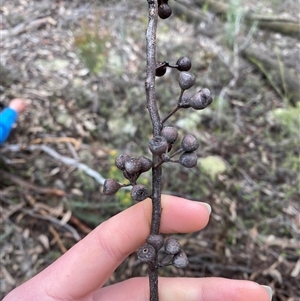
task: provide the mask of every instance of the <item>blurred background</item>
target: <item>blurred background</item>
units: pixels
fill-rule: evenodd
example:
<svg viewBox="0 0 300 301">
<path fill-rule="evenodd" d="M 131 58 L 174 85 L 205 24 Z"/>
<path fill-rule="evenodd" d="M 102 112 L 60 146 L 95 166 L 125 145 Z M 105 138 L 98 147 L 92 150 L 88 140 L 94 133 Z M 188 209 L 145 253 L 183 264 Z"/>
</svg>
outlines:
<svg viewBox="0 0 300 301">
<path fill-rule="evenodd" d="M 18 123 L 5 145 L 0 148 L 1 253 L 0 297 L 4 297 L 11 289 L 30 278 L 50 264 L 101 222 L 132 205 L 129 191 L 121 190 L 114 196 L 105 196 L 101 193 L 103 180 L 108 177 L 123 181 L 122 175 L 113 164 L 116 156 L 121 153 L 150 156 L 147 146 L 151 133 L 151 124 L 147 113 L 144 88 L 145 74 L 145 32 L 148 20 L 147 1 L 62 1 L 4 0 L 1 9 L 0 101 L 4 107 L 14 96 L 30 99 L 31 104 L 26 113 L 19 118 Z M 204 231 L 178 237 L 189 257 L 189 267 L 182 271 L 170 266 L 160 271 L 162 276 L 188 276 L 192 277 L 215 276 L 239 279 L 248 279 L 274 288 L 274 301 L 300 301 L 300 199 L 299 150 L 300 108 L 299 75 L 300 71 L 299 48 L 299 0 L 228 0 L 182 0 L 178 1 L 168 0 L 174 14 L 168 20 L 159 20 L 157 36 L 157 59 L 175 64 L 179 57 L 186 56 L 192 60 L 192 72 L 198 77 L 191 93 L 207 86 L 215 97 L 212 106 L 202 111 L 180 110 L 166 124 L 178 127 L 181 138 L 185 133 L 193 133 L 200 141 L 198 166 L 189 170 L 176 164 L 165 164 L 163 168 L 163 192 L 210 203 L 212 207 L 211 221 Z M 178 70 L 168 70 L 166 75 L 156 80 L 157 99 L 162 117 L 169 113 L 176 105 L 180 91 L 177 80 Z M 112 275 L 107 284 L 146 274 L 146 267 L 133 254 Z M 151 176 L 146 174 L 141 179 L 141 183 L 151 186 Z"/>
</svg>

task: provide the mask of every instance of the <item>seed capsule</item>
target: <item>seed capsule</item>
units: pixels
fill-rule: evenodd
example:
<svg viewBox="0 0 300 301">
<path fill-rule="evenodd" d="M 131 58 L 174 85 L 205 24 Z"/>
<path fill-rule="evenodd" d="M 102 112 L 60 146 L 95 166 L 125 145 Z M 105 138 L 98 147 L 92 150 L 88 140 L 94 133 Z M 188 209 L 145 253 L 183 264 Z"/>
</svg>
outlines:
<svg viewBox="0 0 300 301">
<path fill-rule="evenodd" d="M 182 154 L 179 159 L 179 163 L 183 166 L 188 168 L 192 168 L 196 166 L 197 164 L 197 156 L 195 152 L 186 152 Z"/>
<path fill-rule="evenodd" d="M 180 107 L 183 108 L 189 108 L 190 106 L 190 102 L 191 94 L 188 93 L 184 93 L 179 104 Z"/>
<path fill-rule="evenodd" d="M 180 252 L 181 248 L 181 246 L 177 240 L 171 237 L 170 237 L 166 239 L 165 244 L 165 251 L 167 254 L 174 255 Z"/>
<path fill-rule="evenodd" d="M 209 89 L 205 88 L 203 89 L 202 89 L 194 95 L 191 98 L 189 102 L 191 107 L 197 110 L 201 110 L 206 108 L 207 106 L 211 104 L 213 100 Z"/>
<path fill-rule="evenodd" d="M 158 10 L 158 14 L 161 19 L 166 19 L 172 15 L 172 10 L 170 6 L 166 3 L 161 3 L 163 4 L 159 5 Z"/>
<path fill-rule="evenodd" d="M 147 243 L 143 245 L 137 252 L 138 259 L 142 261 L 143 262 L 150 262 L 155 258 L 156 252 L 155 248 L 151 245 Z"/>
<path fill-rule="evenodd" d="M 168 143 L 166 139 L 162 136 L 158 136 L 151 138 L 149 142 L 149 148 L 152 153 L 156 155 L 160 155 L 166 152 L 168 148 Z"/>
<path fill-rule="evenodd" d="M 158 77 L 162 77 L 166 72 L 167 68 L 166 66 L 162 66 L 162 64 L 158 62 L 156 68 L 156 76 Z"/>
<path fill-rule="evenodd" d="M 121 187 L 121 185 L 116 181 L 112 179 L 106 179 L 104 183 L 103 190 L 103 194 L 108 195 L 112 195 L 116 193 Z"/>
<path fill-rule="evenodd" d="M 131 196 L 133 199 L 134 200 L 139 202 L 145 200 L 149 195 L 149 194 L 148 190 L 146 186 L 139 184 L 137 184 L 133 186 L 131 190 Z"/>
<path fill-rule="evenodd" d="M 125 162 L 124 167 L 126 171 L 129 175 L 134 175 L 139 173 L 141 169 L 142 165 L 141 161 L 137 158 L 131 158 L 126 161 Z"/>
<path fill-rule="evenodd" d="M 191 62 L 189 58 L 185 57 L 180 57 L 182 58 L 179 58 L 177 62 L 176 61 L 177 69 L 180 71 L 187 71 L 191 69 Z"/>
<path fill-rule="evenodd" d="M 160 235 L 150 234 L 147 238 L 146 240 L 148 244 L 152 245 L 156 250 L 157 250 L 161 249 L 164 243 L 164 240 L 162 235 Z"/>
<path fill-rule="evenodd" d="M 182 72 L 180 72 L 178 81 L 181 89 L 184 90 L 186 90 L 192 87 L 195 83 L 196 77 L 192 74 L 188 72 L 184 71 Z"/>
<path fill-rule="evenodd" d="M 178 254 L 174 255 L 172 262 L 175 267 L 180 268 L 186 268 L 188 265 L 188 260 L 187 256 L 183 250 L 180 250 L 180 252 Z"/>
<path fill-rule="evenodd" d="M 175 127 L 167 126 L 163 128 L 161 132 L 161 136 L 162 136 L 166 139 L 169 144 L 173 144 L 176 140 L 178 136 L 178 131 Z"/>
<path fill-rule="evenodd" d="M 117 156 L 115 160 L 115 164 L 118 169 L 123 170 L 124 170 L 125 166 L 124 166 L 126 161 L 130 159 L 130 156 L 127 154 L 121 154 Z"/>
<path fill-rule="evenodd" d="M 151 169 L 153 165 L 153 161 L 148 158 L 144 156 L 141 156 L 137 158 L 140 160 L 141 164 L 141 168 L 140 172 L 142 173 L 147 171 Z"/>
<path fill-rule="evenodd" d="M 194 135 L 190 134 L 188 134 L 184 136 L 181 143 L 181 149 L 186 152 L 192 152 L 196 150 L 199 146 L 199 143 Z"/>
</svg>

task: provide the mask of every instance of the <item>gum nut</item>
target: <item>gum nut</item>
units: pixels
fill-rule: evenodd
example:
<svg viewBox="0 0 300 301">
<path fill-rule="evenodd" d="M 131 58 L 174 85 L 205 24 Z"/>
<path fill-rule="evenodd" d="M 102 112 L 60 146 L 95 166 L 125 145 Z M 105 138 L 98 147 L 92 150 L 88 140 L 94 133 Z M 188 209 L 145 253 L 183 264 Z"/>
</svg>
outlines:
<svg viewBox="0 0 300 301">
<path fill-rule="evenodd" d="M 124 166 L 126 161 L 130 159 L 130 156 L 127 154 L 121 154 L 117 156 L 115 160 L 115 164 L 118 169 L 123 170 L 124 170 L 125 167 Z"/>
<path fill-rule="evenodd" d="M 169 237 L 171 238 L 167 238 L 167 240 L 165 242 L 165 251 L 167 254 L 174 255 L 178 253 L 181 249 L 181 245 L 179 243 L 176 239 Z"/>
<path fill-rule="evenodd" d="M 211 93 L 209 89 L 208 88 L 204 88 L 200 90 L 200 92 L 202 95 L 202 97 L 207 99 L 208 105 L 210 105 L 212 103 L 213 99 L 211 95 Z"/>
<path fill-rule="evenodd" d="M 139 159 L 137 158 L 131 158 L 127 160 L 124 165 L 125 169 L 128 174 L 133 175 L 139 173 L 141 169 L 142 165 Z"/>
<path fill-rule="evenodd" d="M 157 64 L 156 71 L 156 75 L 157 77 L 161 77 L 165 74 L 167 70 L 166 66 L 160 67 L 159 65 L 161 64 Z"/>
<path fill-rule="evenodd" d="M 173 144 L 176 140 L 178 136 L 178 131 L 175 127 L 167 126 L 163 128 L 161 132 L 161 136 L 162 136 L 166 139 L 169 144 Z"/>
<path fill-rule="evenodd" d="M 161 19 L 166 19 L 172 15 L 172 10 L 170 6 L 166 3 L 162 3 L 158 8 L 158 14 Z"/>
<path fill-rule="evenodd" d="M 151 245 L 157 250 L 161 249 L 164 243 L 164 240 L 162 235 L 151 234 L 147 237 L 146 242 Z"/>
<path fill-rule="evenodd" d="M 188 168 L 192 168 L 196 166 L 197 164 L 197 156 L 195 152 L 186 152 L 182 154 L 179 159 L 179 163 L 183 166 Z"/>
<path fill-rule="evenodd" d="M 184 72 L 180 72 L 178 81 L 179 83 L 179 85 L 182 90 L 186 90 L 192 87 L 195 83 L 196 77 L 192 74 L 188 72 L 182 71 Z"/>
<path fill-rule="evenodd" d="M 104 183 L 103 190 L 103 194 L 108 195 L 112 195 L 116 193 L 121 187 L 121 185 L 116 181 L 112 179 L 106 179 Z"/>
<path fill-rule="evenodd" d="M 178 254 L 174 255 L 172 262 L 175 267 L 180 268 L 186 268 L 188 265 L 188 260 L 187 256 L 183 250 L 181 250 Z"/>
<path fill-rule="evenodd" d="M 190 103 L 191 95 L 190 93 L 184 93 L 179 104 L 181 108 L 188 108 L 190 107 Z"/>
<path fill-rule="evenodd" d="M 191 107 L 197 110 L 202 110 L 212 103 L 212 98 L 210 92 L 207 88 L 204 88 L 191 97 L 190 101 L 189 102 Z"/>
<path fill-rule="evenodd" d="M 185 57 L 182 57 L 177 60 L 176 64 L 178 67 L 176 68 L 180 71 L 187 71 L 191 69 L 191 62 L 189 58 Z"/>
<path fill-rule="evenodd" d="M 139 202 L 145 200 L 149 195 L 149 194 L 148 190 L 146 186 L 139 184 L 137 184 L 133 186 L 131 190 L 131 195 L 133 199 L 134 200 Z"/>
<path fill-rule="evenodd" d="M 140 160 L 141 164 L 141 172 L 145 172 L 151 169 L 153 165 L 153 161 L 148 158 L 144 156 L 141 156 L 137 158 Z"/>
<path fill-rule="evenodd" d="M 168 148 L 168 143 L 166 139 L 162 136 L 158 136 L 151 138 L 149 142 L 149 148 L 152 153 L 156 155 L 160 155 L 166 152 Z"/>
<path fill-rule="evenodd" d="M 151 245 L 146 243 L 146 244 L 143 245 L 137 252 L 138 259 L 143 262 L 150 262 L 155 258 L 156 252 L 155 248 Z"/>
<path fill-rule="evenodd" d="M 194 135 L 190 134 L 188 134 L 184 136 L 181 143 L 181 149 L 186 152 L 192 152 L 196 150 L 199 146 L 199 143 Z"/>
</svg>

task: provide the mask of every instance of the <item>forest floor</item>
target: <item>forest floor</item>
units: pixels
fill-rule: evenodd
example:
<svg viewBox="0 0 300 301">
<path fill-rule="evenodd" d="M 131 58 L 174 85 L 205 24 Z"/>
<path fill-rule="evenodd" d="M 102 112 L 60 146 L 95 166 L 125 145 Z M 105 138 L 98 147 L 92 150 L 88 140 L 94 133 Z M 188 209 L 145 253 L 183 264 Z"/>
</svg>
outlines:
<svg viewBox="0 0 300 301">
<path fill-rule="evenodd" d="M 0 149 L 1 255 L 0 298 L 4 297 L 8 292 L 46 267 L 103 221 L 132 205 L 129 192 L 122 190 L 115 196 L 104 196 L 101 192 L 104 178 L 115 178 L 122 181 L 122 176 L 113 166 L 114 158 L 120 153 L 149 156 L 147 145 L 152 131 L 145 104 L 145 31 L 148 21 L 146 1 L 86 1 L 62 1 L 4 0 L 1 10 L 1 61 L 0 100 L 5 106 L 13 97 L 22 97 L 30 100 L 30 106 L 25 114 L 21 116 L 9 139 Z M 194 277 L 213 276 L 252 280 L 272 287 L 274 295 L 273 301 L 300 301 L 300 222 L 299 99 L 290 101 L 287 91 L 278 91 L 256 67 L 238 54 L 246 36 L 250 46 L 276 60 L 285 68 L 290 68 L 300 78 L 299 39 L 256 28 L 252 31 L 243 24 L 240 11 L 245 10 L 299 20 L 299 9 L 297 1 L 263 1 L 239 0 L 226 21 L 206 10 L 187 5 L 192 11 L 206 14 L 208 22 L 189 23 L 175 15 L 166 20 L 160 20 L 157 34 L 158 60 L 175 63 L 180 56 L 189 56 L 193 65 L 191 71 L 198 77 L 194 90 L 206 87 L 212 91 L 215 100 L 208 109 L 201 111 L 183 110 L 169 120 L 168 124 L 178 126 L 180 135 L 192 132 L 200 141 L 198 166 L 192 170 L 171 164 L 164 167 L 163 192 L 207 202 L 212 206 L 211 220 L 205 230 L 188 235 L 178 235 L 190 260 L 189 268 L 180 271 L 170 267 L 161 271 L 162 276 L 177 275 Z M 179 94 L 176 69 L 157 79 L 156 89 L 160 110 L 164 116 L 176 105 Z M 112 275 L 108 284 L 147 273 L 145 267 L 133 253 Z M 151 186 L 151 177 L 146 175 L 141 181 Z"/>
</svg>

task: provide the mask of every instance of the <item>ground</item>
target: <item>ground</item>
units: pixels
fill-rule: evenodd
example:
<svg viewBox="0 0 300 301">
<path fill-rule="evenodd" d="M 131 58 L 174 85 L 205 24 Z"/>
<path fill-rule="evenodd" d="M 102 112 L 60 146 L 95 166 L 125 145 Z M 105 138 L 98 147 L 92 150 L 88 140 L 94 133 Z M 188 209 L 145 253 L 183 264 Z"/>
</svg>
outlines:
<svg viewBox="0 0 300 301">
<path fill-rule="evenodd" d="M 99 1 L 51 1 L 4 1 L 1 10 L 1 102 L 5 105 L 14 97 L 25 97 L 32 103 L 26 113 L 21 116 L 7 143 L 0 148 L 1 188 L 1 298 L 16 286 L 46 267 L 98 224 L 133 204 L 126 190 L 108 198 L 101 193 L 103 178 L 112 177 L 122 181 L 122 175 L 113 165 L 116 155 L 123 152 L 135 155 L 150 155 L 147 149 L 147 142 L 151 135 L 151 125 L 147 115 L 144 87 L 145 73 L 145 31 L 148 19 L 146 1 L 109 1 L 99 4 Z M 194 9 L 207 15 L 210 22 L 192 23 L 175 15 L 166 21 L 159 20 L 158 37 L 158 60 L 175 63 L 180 56 L 190 56 L 193 65 L 191 71 L 198 77 L 193 92 L 203 87 L 209 88 L 214 96 L 214 101 L 210 108 L 203 111 L 180 110 L 167 124 L 178 126 L 181 138 L 185 133 L 193 133 L 200 140 L 199 161 L 195 169 L 185 169 L 174 164 L 164 166 L 163 187 L 164 192 L 210 203 L 212 207 L 211 221 L 204 231 L 178 237 L 188 255 L 190 263 L 188 269 L 180 270 L 170 267 L 161 271 L 161 275 L 216 276 L 240 279 L 249 279 L 274 288 L 274 301 L 298 301 L 300 297 L 300 266 L 299 117 L 299 107 L 289 101 L 286 93 L 281 93 L 249 62 L 233 53 L 231 49 L 239 48 L 250 30 L 238 19 L 241 8 L 259 13 L 299 20 L 299 9 L 295 1 L 261 1 L 259 5 L 252 0 L 231 1 L 233 11 L 226 21 L 203 9 Z M 257 29 L 250 36 L 250 45 L 293 70 L 299 76 L 299 39 Z M 179 93 L 176 69 L 157 79 L 157 96 L 162 115 L 166 115 L 176 104 Z M 131 277 L 146 274 L 146 270 L 133 253 L 110 278 L 109 284 Z M 146 174 L 141 181 L 150 187 L 151 177 Z"/>
</svg>

